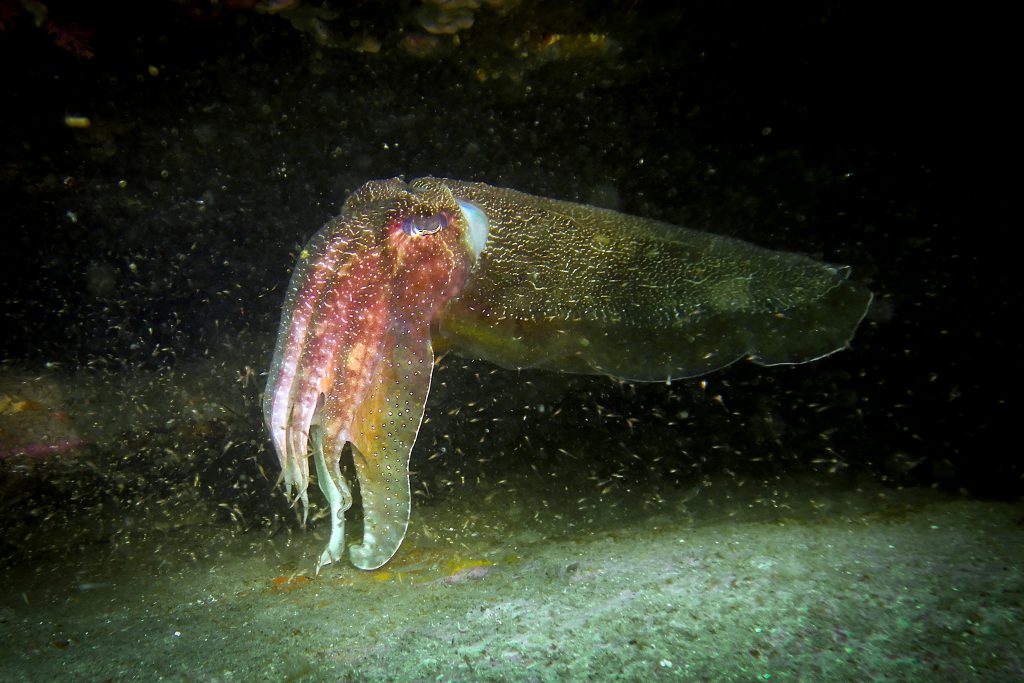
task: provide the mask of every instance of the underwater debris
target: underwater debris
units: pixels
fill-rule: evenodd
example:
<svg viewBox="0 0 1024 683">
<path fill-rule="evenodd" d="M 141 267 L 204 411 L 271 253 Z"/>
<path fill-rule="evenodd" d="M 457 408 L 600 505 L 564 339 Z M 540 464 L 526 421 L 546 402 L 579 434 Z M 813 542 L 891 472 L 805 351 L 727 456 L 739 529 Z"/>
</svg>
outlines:
<svg viewBox="0 0 1024 683">
<path fill-rule="evenodd" d="M 34 376 L 5 370 L 0 372 L 0 461 L 22 457 L 38 460 L 43 460 L 53 456 L 71 455 L 78 451 L 85 443 L 73 426 L 64 398 L 64 393 L 57 381 L 52 377 Z"/>
</svg>

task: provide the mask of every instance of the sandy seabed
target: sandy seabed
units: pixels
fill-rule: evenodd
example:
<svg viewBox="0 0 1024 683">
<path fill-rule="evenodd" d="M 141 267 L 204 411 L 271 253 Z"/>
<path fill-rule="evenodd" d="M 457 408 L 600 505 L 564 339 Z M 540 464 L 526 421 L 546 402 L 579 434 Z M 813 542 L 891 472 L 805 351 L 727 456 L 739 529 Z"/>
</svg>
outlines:
<svg viewBox="0 0 1024 683">
<path fill-rule="evenodd" d="M 324 539 L 323 531 L 239 534 L 216 526 L 172 532 L 151 548 L 133 548 L 137 563 L 85 557 L 19 571 L 8 576 L 0 616 L 0 678 L 7 680 L 333 681 L 338 680 L 738 680 L 1017 680 L 1024 674 L 1020 635 L 1024 612 L 1024 505 L 958 499 L 929 491 L 862 488 L 839 490 L 814 483 L 788 482 L 784 506 L 764 506 L 738 489 L 727 493 L 712 486 L 638 515 L 626 509 L 569 523 L 564 510 L 540 514 L 512 496 L 464 496 L 465 510 L 424 507 L 414 512 L 410 535 L 393 561 L 374 573 L 336 565 L 314 576 L 311 565 Z"/>
</svg>

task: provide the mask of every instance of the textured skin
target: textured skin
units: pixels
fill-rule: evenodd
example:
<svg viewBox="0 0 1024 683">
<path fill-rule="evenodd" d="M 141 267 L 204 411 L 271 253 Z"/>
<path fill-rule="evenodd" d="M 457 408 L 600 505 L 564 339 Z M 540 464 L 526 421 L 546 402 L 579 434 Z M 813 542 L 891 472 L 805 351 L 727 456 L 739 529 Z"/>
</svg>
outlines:
<svg viewBox="0 0 1024 683">
<path fill-rule="evenodd" d="M 264 411 L 287 489 L 306 505 L 310 432 L 314 430 L 313 453 L 333 481 L 320 483 L 332 506 L 333 536 L 320 564 L 338 560 L 343 550 L 343 513 L 350 501 L 338 464 L 345 444 L 351 442 L 364 510 L 363 544 L 349 548 L 354 565 L 373 569 L 391 558 L 404 537 L 409 517 L 408 461 L 423 414 L 436 346 L 511 368 L 534 367 L 647 381 L 698 376 L 746 357 L 762 365 L 808 362 L 845 348 L 870 304 L 871 292 L 847 280 L 848 270 L 735 240 L 586 206 L 463 181 L 423 178 L 406 184 L 398 179 L 368 182 L 348 199 L 341 214 L 314 236 L 300 257 L 290 285 L 264 401 Z M 485 248 L 477 257 L 468 221 L 459 201 L 482 209 L 490 225 Z M 401 226 L 445 226 L 425 235 Z"/>
<path fill-rule="evenodd" d="M 486 212 L 491 223 L 490 240 L 465 288 L 434 322 L 436 340 L 462 353 L 507 367 L 536 367 L 644 381 L 691 377 L 705 374 L 747 356 L 762 365 L 808 362 L 845 348 L 872 299 L 869 291 L 846 280 L 849 270 L 820 263 L 799 255 L 767 250 L 745 242 L 574 203 L 547 199 L 476 183 L 443 180 L 458 198 L 474 202 Z"/>
</svg>

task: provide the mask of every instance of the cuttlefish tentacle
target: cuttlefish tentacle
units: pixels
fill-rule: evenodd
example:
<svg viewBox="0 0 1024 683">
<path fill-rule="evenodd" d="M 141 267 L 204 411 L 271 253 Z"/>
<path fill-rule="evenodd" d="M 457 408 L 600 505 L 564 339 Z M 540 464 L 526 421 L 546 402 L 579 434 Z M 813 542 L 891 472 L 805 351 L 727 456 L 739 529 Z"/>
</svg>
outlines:
<svg viewBox="0 0 1024 683">
<path fill-rule="evenodd" d="M 353 498 L 349 485 L 341 473 L 339 460 L 335 460 L 332 467 L 326 463 L 323 445 L 323 430 L 321 425 L 313 425 L 311 432 L 311 448 L 316 468 L 319 486 L 329 504 L 332 527 L 330 538 L 315 568 L 317 575 L 323 566 L 341 559 L 344 549 L 344 514 L 352 506 Z"/>
</svg>

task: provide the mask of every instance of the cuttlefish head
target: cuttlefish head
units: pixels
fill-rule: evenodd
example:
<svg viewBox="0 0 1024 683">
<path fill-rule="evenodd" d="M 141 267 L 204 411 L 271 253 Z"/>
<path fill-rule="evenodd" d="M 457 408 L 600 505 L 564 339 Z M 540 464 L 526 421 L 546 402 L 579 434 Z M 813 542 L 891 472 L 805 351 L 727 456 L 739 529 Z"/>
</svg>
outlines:
<svg viewBox="0 0 1024 683">
<path fill-rule="evenodd" d="M 364 570 L 379 567 L 391 558 L 404 538 L 410 514 L 408 460 L 422 419 L 434 361 L 430 335 L 432 318 L 462 289 L 487 241 L 488 219 L 477 206 L 457 199 L 446 185 L 429 178 L 406 183 L 393 179 L 367 183 L 349 197 L 340 216 L 327 223 L 301 251 L 287 295 L 264 400 L 264 416 L 280 463 L 286 492 L 306 510 L 309 478 L 308 456 L 312 454 L 317 466 L 319 484 L 332 508 L 332 536 L 318 566 L 339 560 L 344 550 L 344 513 L 353 500 L 338 464 L 346 443 L 350 443 L 363 507 L 363 542 L 350 548 L 351 561 Z"/>
</svg>

